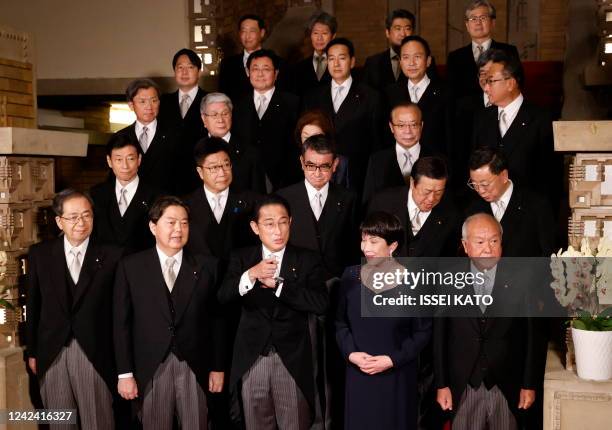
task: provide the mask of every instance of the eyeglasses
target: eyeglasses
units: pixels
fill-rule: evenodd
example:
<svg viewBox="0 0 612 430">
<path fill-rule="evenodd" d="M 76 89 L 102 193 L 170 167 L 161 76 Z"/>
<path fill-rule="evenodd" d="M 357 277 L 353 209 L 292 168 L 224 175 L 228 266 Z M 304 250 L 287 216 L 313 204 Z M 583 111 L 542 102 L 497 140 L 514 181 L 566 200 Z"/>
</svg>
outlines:
<svg viewBox="0 0 612 430">
<path fill-rule="evenodd" d="M 76 224 L 81 220 L 85 223 L 90 223 L 93 219 L 93 214 L 90 212 L 86 212 L 79 215 L 74 215 L 67 217 L 60 216 L 60 218 L 71 224 Z"/>
<path fill-rule="evenodd" d="M 214 175 L 220 173 L 221 169 L 225 172 L 226 172 L 230 171 L 232 166 L 231 161 L 230 163 L 229 161 L 222 164 L 209 166 L 199 166 L 202 168 L 207 169 L 209 173 Z"/>
<path fill-rule="evenodd" d="M 467 21 L 473 24 L 477 22 L 481 22 L 482 23 L 486 22 L 492 18 L 488 15 L 482 15 L 480 16 L 471 16 L 467 18 Z"/>
<path fill-rule="evenodd" d="M 207 117 L 214 119 L 221 118 L 225 119 L 231 116 L 231 112 L 229 111 L 226 111 L 222 112 L 215 112 L 211 114 L 205 113 L 203 114 Z"/>
<path fill-rule="evenodd" d="M 279 230 L 283 230 L 289 227 L 289 220 L 280 220 L 282 221 L 275 222 L 271 221 L 267 221 L 262 223 L 256 223 L 261 226 L 265 229 L 269 231 L 273 231 L 277 226 Z"/>
<path fill-rule="evenodd" d="M 318 165 L 311 163 L 305 163 L 304 168 L 309 172 L 315 172 L 319 170 L 323 173 L 328 173 L 332 170 L 332 165 L 330 164 L 324 164 Z"/>
<path fill-rule="evenodd" d="M 134 99 L 134 101 L 137 105 L 142 106 L 153 105 L 158 104 L 160 100 L 156 97 L 146 99 L 142 98 Z"/>
<path fill-rule="evenodd" d="M 471 181 L 473 180 L 468 180 L 467 184 L 469 188 L 473 189 L 473 190 L 477 191 L 480 189 L 486 189 L 490 187 L 497 180 L 498 176 L 496 176 L 493 180 L 486 182 L 488 181 L 483 181 L 478 183 Z"/>
<path fill-rule="evenodd" d="M 421 123 L 410 123 L 412 124 L 404 123 L 392 123 L 393 127 L 394 127 L 399 130 L 402 131 L 406 129 L 415 130 L 420 129 L 422 125 Z"/>
<path fill-rule="evenodd" d="M 505 78 L 493 79 L 488 79 L 484 80 L 485 84 L 490 86 L 496 82 L 503 81 L 511 79 L 511 77 L 503 77 Z"/>
</svg>

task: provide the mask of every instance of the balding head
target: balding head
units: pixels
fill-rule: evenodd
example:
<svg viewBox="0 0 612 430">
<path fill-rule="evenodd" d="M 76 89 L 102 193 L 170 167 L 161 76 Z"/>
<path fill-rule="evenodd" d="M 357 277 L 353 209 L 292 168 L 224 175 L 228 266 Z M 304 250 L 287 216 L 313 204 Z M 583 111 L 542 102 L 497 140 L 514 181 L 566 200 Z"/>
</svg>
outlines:
<svg viewBox="0 0 612 430">
<path fill-rule="evenodd" d="M 487 268 L 494 266 L 501 257 L 502 253 L 502 235 L 503 231 L 501 225 L 493 216 L 483 213 L 478 213 L 467 218 L 464 222 L 462 228 L 462 243 L 467 256 L 473 259 L 477 258 L 478 262 L 475 261 L 475 265 Z"/>
</svg>

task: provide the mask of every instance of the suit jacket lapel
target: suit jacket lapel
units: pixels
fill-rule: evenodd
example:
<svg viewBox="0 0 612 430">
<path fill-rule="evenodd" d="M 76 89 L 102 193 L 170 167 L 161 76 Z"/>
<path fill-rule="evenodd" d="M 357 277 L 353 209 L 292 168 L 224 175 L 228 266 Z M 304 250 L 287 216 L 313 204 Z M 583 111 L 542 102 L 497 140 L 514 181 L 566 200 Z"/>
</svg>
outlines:
<svg viewBox="0 0 612 430">
<path fill-rule="evenodd" d="M 261 120 L 269 120 L 275 118 L 277 113 L 281 108 L 280 103 L 281 99 L 278 88 L 276 88 L 269 102 L 265 112 Z"/>
<path fill-rule="evenodd" d="M 56 293 L 55 295 L 61 306 L 68 315 L 71 309 L 72 303 L 73 292 L 69 290 L 71 288 L 66 279 L 67 273 L 67 264 L 64 249 L 64 236 L 62 235 L 57 239 L 53 246 L 52 250 L 50 270 L 53 283 L 56 287 Z"/>
<path fill-rule="evenodd" d="M 527 129 L 526 126 L 530 121 L 532 119 L 524 100 L 515 118 L 502 139 L 507 155 L 511 154 L 515 147 L 521 142 L 523 130 Z"/>
<path fill-rule="evenodd" d="M 148 255 L 146 256 L 147 262 L 146 267 L 143 268 L 141 275 L 143 281 L 142 284 L 149 292 L 153 296 L 155 301 L 159 304 L 161 313 L 164 315 L 168 322 L 172 322 L 172 318 L 168 304 L 168 291 L 167 286 L 163 277 L 163 271 L 156 248 L 154 247 L 146 251 Z"/>
<path fill-rule="evenodd" d="M 178 325 L 184 313 L 190 302 L 194 289 L 199 278 L 200 269 L 195 260 L 186 252 L 184 252 L 180 269 L 171 293 L 174 305 L 175 313 L 175 325 Z"/>
<path fill-rule="evenodd" d="M 321 251 L 326 249 L 327 241 L 330 234 L 325 234 L 335 227 L 336 220 L 339 212 L 343 211 L 343 202 L 339 200 L 337 189 L 331 182 L 328 189 L 328 195 L 322 212 L 318 221 L 318 225 L 320 240 L 320 247 Z"/>
<path fill-rule="evenodd" d="M 73 302 L 72 309 L 77 310 L 81 303 L 84 296 L 88 290 L 95 277 L 95 273 L 103 265 L 103 256 L 96 244 L 90 241 L 84 256 L 78 281 L 76 285 Z"/>
<path fill-rule="evenodd" d="M 285 252 L 283 256 L 283 260 L 281 265 L 280 276 L 286 281 L 293 282 L 298 279 L 297 264 L 297 255 L 295 251 L 291 246 L 286 246 Z M 282 287 L 285 288 L 285 286 Z"/>
</svg>

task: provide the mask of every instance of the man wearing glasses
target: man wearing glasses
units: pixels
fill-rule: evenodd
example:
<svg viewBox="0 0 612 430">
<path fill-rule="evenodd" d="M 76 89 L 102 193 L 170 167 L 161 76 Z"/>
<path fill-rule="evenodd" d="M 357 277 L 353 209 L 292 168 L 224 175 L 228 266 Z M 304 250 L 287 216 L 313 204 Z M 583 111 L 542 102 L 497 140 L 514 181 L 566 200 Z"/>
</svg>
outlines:
<svg viewBox="0 0 612 430">
<path fill-rule="evenodd" d="M 489 49 L 500 49 L 519 60 L 518 50 L 515 46 L 493 40 L 492 33 L 495 27 L 496 17 L 495 7 L 487 0 L 474 0 L 466 7 L 465 18 L 466 29 L 471 39 L 471 43 L 449 53 L 447 61 L 447 70 L 449 90 L 455 100 L 470 94 L 482 94 L 478 81 L 478 70 L 476 62 L 481 54 Z"/>
<path fill-rule="evenodd" d="M 265 174 L 259 156 L 255 149 L 231 133 L 233 104 L 227 94 L 215 92 L 207 94 L 202 100 L 200 107 L 201 118 L 208 132 L 209 137 L 221 138 L 227 145 L 233 172 L 232 184 L 233 190 L 240 191 L 249 189 L 257 192 L 266 193 Z"/>
<path fill-rule="evenodd" d="M 112 325 L 112 293 L 116 267 L 121 254 L 118 248 L 96 244 L 90 237 L 93 225 L 92 200 L 86 195 L 71 189 L 66 189 L 55 196 L 53 203 L 57 224 L 64 236 L 32 246 L 29 253 L 27 320 L 27 352 L 29 369 L 38 377 L 44 407 L 48 409 L 65 409 L 76 410 L 78 428 L 89 429 L 114 429 L 112 394 L 115 388 Z"/>
<path fill-rule="evenodd" d="M 308 324 L 310 314 L 322 314 L 327 310 L 329 299 L 324 280 L 324 270 L 318 255 L 312 251 L 288 245 L 290 233 L 291 215 L 289 204 L 281 196 L 271 195 L 263 198 L 256 205 L 250 226 L 261 241 L 261 245 L 235 251 L 232 255 L 226 276 L 218 295 L 220 303 L 240 302 L 242 312 L 235 343 L 229 385 L 237 396 L 241 394 L 244 425 L 247 430 L 286 429 L 309 429 L 314 417 L 314 385 L 311 338 Z"/>
</svg>

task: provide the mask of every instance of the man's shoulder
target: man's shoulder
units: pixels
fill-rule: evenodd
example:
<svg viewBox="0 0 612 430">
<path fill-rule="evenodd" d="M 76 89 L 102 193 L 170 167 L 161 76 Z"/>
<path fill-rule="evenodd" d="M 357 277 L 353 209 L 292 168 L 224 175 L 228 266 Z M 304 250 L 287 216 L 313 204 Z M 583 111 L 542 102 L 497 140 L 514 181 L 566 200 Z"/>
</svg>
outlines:
<svg viewBox="0 0 612 430">
<path fill-rule="evenodd" d="M 293 200 L 302 193 L 306 191 L 303 180 L 301 181 L 283 188 L 278 190 L 276 194 L 288 200 Z"/>
<path fill-rule="evenodd" d="M 162 94 L 160 98 L 160 102 L 163 104 L 164 103 L 168 103 L 174 101 L 178 102 L 178 90 L 175 90 L 177 91 Z"/>
<path fill-rule="evenodd" d="M 350 190 L 345 187 L 341 185 L 330 182 L 329 185 L 329 192 L 332 193 L 340 200 L 348 202 L 351 202 L 357 199 L 357 192 Z"/>
<path fill-rule="evenodd" d="M 221 65 L 230 66 L 236 66 L 237 64 L 241 64 L 243 60 L 243 53 L 240 53 L 232 55 L 226 57 L 222 59 L 221 64 Z"/>
<path fill-rule="evenodd" d="M 371 66 L 377 66 L 379 65 L 387 59 L 390 59 L 389 49 L 385 49 L 384 51 L 374 54 L 370 56 L 366 59 L 364 67 Z"/>
<path fill-rule="evenodd" d="M 395 158 L 396 153 L 395 148 L 395 143 L 394 145 L 379 150 L 375 152 L 371 155 L 371 162 L 373 165 L 386 161 L 391 158 Z"/>
<path fill-rule="evenodd" d="M 449 51 L 448 58 L 450 60 L 456 60 L 463 56 L 467 54 L 473 55 L 472 52 L 471 47 L 471 43 L 470 43 L 454 50 L 450 52 Z"/>
<path fill-rule="evenodd" d="M 399 203 L 407 199 L 408 191 L 408 186 L 399 186 L 397 187 L 385 188 L 385 189 L 378 191 L 372 196 L 369 208 L 369 212 L 380 210 L 389 210 L 397 207 Z"/>
<path fill-rule="evenodd" d="M 105 181 L 92 186 L 89 192 L 90 195 L 94 201 L 94 202 L 110 195 L 114 190 L 115 185 L 114 180 L 109 178 Z M 99 208 L 94 208 L 95 209 L 101 209 Z"/>
</svg>

